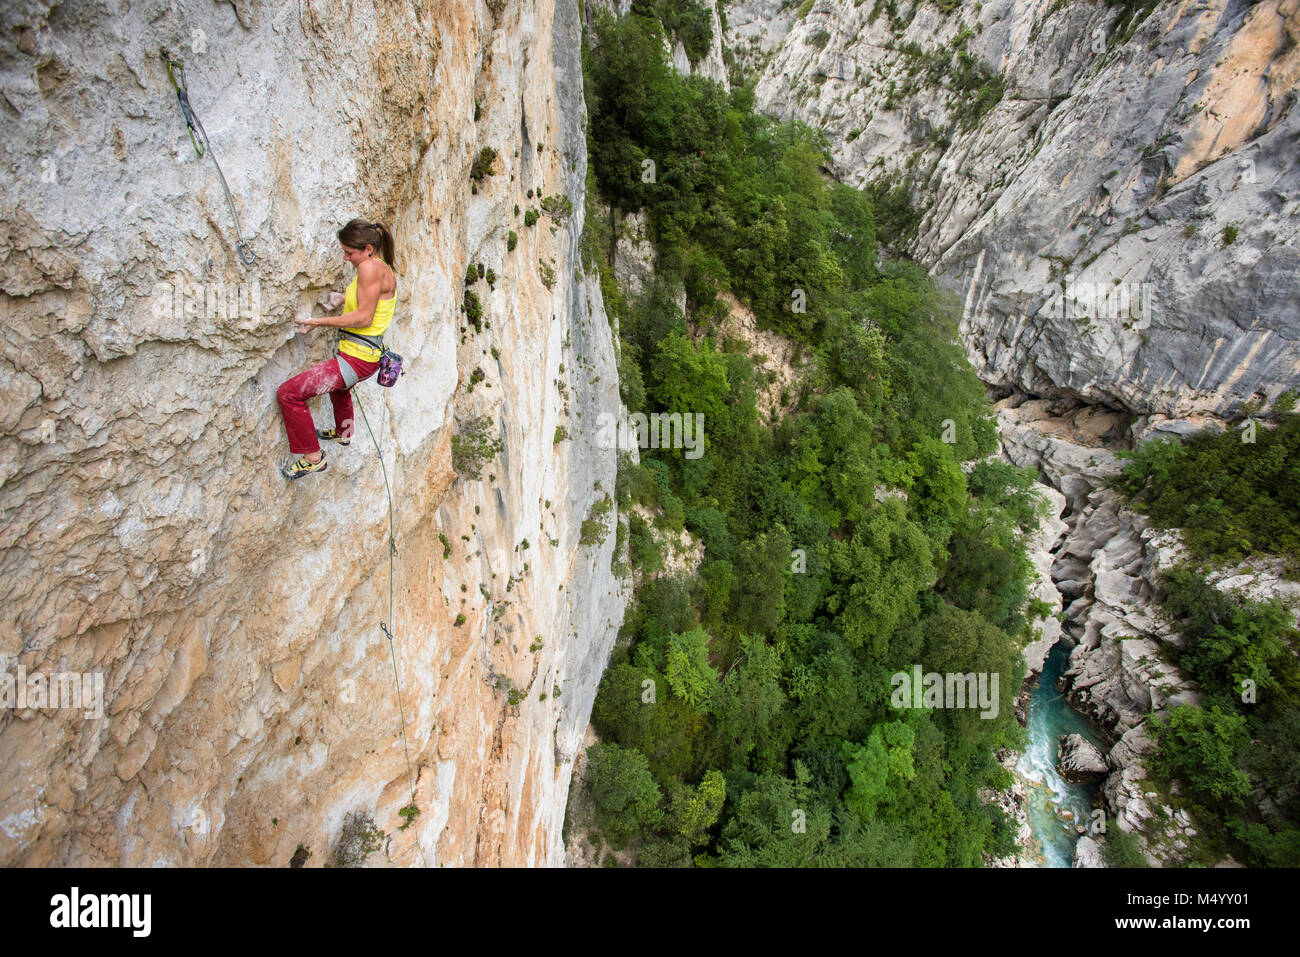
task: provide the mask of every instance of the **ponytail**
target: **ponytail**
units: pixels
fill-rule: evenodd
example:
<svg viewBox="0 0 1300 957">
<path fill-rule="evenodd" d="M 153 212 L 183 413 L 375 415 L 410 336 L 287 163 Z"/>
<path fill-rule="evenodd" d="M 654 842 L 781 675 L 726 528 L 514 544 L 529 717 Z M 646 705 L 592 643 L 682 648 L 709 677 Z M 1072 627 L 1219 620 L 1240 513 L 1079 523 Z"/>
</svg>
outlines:
<svg viewBox="0 0 1300 957">
<path fill-rule="evenodd" d="M 357 218 L 350 221 L 336 233 L 339 243 L 355 249 L 363 249 L 368 245 L 374 247 L 390 268 L 396 271 L 394 236 L 383 223 L 369 221 Z"/>
</svg>

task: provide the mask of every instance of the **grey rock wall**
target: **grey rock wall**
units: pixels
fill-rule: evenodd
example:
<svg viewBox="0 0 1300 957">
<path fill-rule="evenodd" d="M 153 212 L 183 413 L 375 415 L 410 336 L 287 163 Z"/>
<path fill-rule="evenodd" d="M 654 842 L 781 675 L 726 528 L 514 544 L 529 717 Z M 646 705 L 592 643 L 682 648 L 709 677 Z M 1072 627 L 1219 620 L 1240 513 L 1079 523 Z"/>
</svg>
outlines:
<svg viewBox="0 0 1300 957">
<path fill-rule="evenodd" d="M 964 294 L 963 335 L 973 362 L 986 381 L 1031 394 L 1075 397 L 1144 414 L 1229 413 L 1253 398 L 1267 406 L 1282 392 L 1300 385 L 1300 167 L 1300 114 L 1294 108 L 1300 65 L 1300 4 L 1293 0 L 1215 0 L 1205 5 L 1164 2 L 1126 38 L 1118 9 L 1099 2 L 1060 5 L 1043 0 L 993 0 L 945 15 L 928 2 L 900 3 L 896 24 L 873 3 L 819 0 L 790 29 L 757 85 L 759 109 L 827 129 L 837 173 L 858 186 L 880 177 L 908 183 L 925 215 L 909 250 L 931 268 L 937 282 Z M 974 60 L 1005 78 L 1005 93 L 973 126 L 961 119 L 972 98 L 947 67 L 928 76 L 915 52 L 951 51 L 961 37 Z M 762 17 L 763 4 L 741 1 L 730 8 L 728 21 L 739 25 Z M 737 27 L 732 42 L 748 43 Z"/>
</svg>

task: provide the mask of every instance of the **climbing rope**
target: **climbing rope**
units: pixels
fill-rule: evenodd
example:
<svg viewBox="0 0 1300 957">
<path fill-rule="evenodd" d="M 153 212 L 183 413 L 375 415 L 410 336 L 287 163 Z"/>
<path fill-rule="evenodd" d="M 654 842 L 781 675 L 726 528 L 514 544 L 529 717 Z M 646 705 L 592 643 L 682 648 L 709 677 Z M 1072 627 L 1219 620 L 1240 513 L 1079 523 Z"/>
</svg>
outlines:
<svg viewBox="0 0 1300 957">
<path fill-rule="evenodd" d="M 192 143 L 200 159 L 206 152 L 211 155 L 235 224 L 236 238 L 235 249 L 240 260 L 246 266 L 250 267 L 257 261 L 249 240 L 244 238 L 239 218 L 230 190 L 202 125 L 189 101 L 183 64 L 170 56 L 164 48 L 159 54 L 167 66 L 167 72 L 176 93 L 181 112 Z"/>
<path fill-rule="evenodd" d="M 388 623 L 394 623 L 394 559 L 397 553 L 394 531 L 392 494 L 381 447 L 373 432 L 358 393 L 352 394 L 374 445 L 380 462 L 388 503 L 389 528 L 388 620 L 380 622 L 380 629 L 388 641 L 394 677 L 397 700 L 399 707 L 400 729 L 408 774 L 411 799 L 410 807 L 416 808 L 415 779 L 405 728 L 405 721 L 400 689 L 400 679 L 395 656 L 394 637 Z M 416 833 L 416 847 L 422 861 L 429 866 Z"/>
</svg>

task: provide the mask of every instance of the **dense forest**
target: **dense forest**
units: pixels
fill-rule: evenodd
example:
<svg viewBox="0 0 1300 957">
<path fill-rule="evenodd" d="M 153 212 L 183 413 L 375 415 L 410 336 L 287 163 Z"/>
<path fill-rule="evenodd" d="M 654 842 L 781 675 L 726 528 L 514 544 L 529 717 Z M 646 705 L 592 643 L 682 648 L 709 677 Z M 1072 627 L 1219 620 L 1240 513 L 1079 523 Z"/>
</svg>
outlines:
<svg viewBox="0 0 1300 957">
<path fill-rule="evenodd" d="M 621 453 L 617 490 L 620 560 L 639 583 L 592 713 L 600 743 L 589 749 L 588 793 L 603 840 L 644 866 L 847 865 L 980 865 L 984 855 L 1012 854 L 1014 831 L 1000 810 L 980 797 L 1012 781 L 995 756 L 1023 739 L 1012 705 L 1023 676 L 1021 649 L 1034 630 L 1026 600 L 1031 571 L 1021 542 L 1042 508 L 1029 474 L 987 458 L 996 450 L 996 427 L 984 392 L 956 338 L 957 302 L 938 293 L 920 266 L 886 259 L 869 195 L 827 178 L 825 141 L 816 130 L 755 115 L 752 91 L 674 72 L 665 53 L 663 3 L 637 1 L 621 20 L 602 14 L 584 49 L 591 169 L 584 263 L 599 270 L 608 310 L 620 327 L 620 388 L 629 411 L 704 414 L 705 452 L 695 459 L 673 449 L 642 448 L 639 465 Z M 918 665 L 926 672 L 999 675 L 997 717 L 981 718 L 978 708 L 895 708 L 890 675 Z M 758 325 L 794 342 L 803 361 L 772 416 L 759 415 L 757 396 L 770 382 L 743 342 L 721 334 L 730 295 L 754 313 Z M 657 257 L 652 280 L 635 296 L 625 296 L 612 276 L 609 255 L 622 214 L 644 211 Z M 664 536 L 684 529 L 703 545 L 703 560 L 690 574 L 672 574 L 664 559 Z"/>
<path fill-rule="evenodd" d="M 1131 453 L 1115 485 L 1158 526 L 1180 529 L 1192 561 L 1163 575 L 1164 606 L 1187 643 L 1174 660 L 1196 683 L 1202 703 L 1184 706 L 1151 723 L 1160 745 L 1150 768 L 1167 794 L 1176 781 L 1201 830 L 1197 855 L 1207 864 L 1228 853 L 1253 866 L 1300 866 L 1300 689 L 1299 640 L 1291 612 L 1278 601 L 1258 602 L 1222 592 L 1205 581 L 1212 567 L 1224 567 L 1252 557 L 1272 556 L 1293 579 L 1300 571 L 1300 416 L 1291 411 L 1294 397 L 1286 396 L 1272 408 L 1278 423 L 1270 428 L 1247 416 L 1233 430 L 1204 430 L 1185 441 L 1162 439 L 1145 442 Z"/>
</svg>

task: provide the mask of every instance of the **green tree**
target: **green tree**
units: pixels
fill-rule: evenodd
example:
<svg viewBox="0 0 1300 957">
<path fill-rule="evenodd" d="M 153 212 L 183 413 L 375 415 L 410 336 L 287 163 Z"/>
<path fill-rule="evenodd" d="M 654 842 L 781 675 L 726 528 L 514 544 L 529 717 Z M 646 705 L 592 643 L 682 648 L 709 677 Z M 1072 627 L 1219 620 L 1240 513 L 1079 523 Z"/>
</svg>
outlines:
<svg viewBox="0 0 1300 957">
<path fill-rule="evenodd" d="M 1173 709 L 1166 719 L 1152 718 L 1150 723 L 1160 742 L 1152 764 L 1157 771 L 1182 780 L 1205 802 L 1240 804 L 1250 792 L 1249 777 L 1237 765 L 1235 758 L 1248 744 L 1244 717 L 1225 713 L 1217 707 L 1208 710 L 1185 705 Z"/>
<path fill-rule="evenodd" d="M 612 847 L 620 848 L 643 829 L 657 825 L 663 816 L 660 808 L 661 794 L 644 755 L 633 749 L 625 749 L 611 743 L 595 744 L 587 750 L 589 765 L 589 786 L 600 827 Z"/>
<path fill-rule="evenodd" d="M 711 708 L 718 689 L 718 676 L 708 660 L 708 634 L 701 628 L 694 628 L 687 632 L 671 635 L 668 640 L 666 676 L 673 693 L 701 712 L 706 712 Z"/>
<path fill-rule="evenodd" d="M 659 343 L 652 394 L 662 407 L 671 412 L 704 413 L 706 430 L 710 419 L 722 416 L 729 387 L 725 360 L 708 345 L 701 349 L 682 333 L 674 330 Z"/>
<path fill-rule="evenodd" d="M 904 787 L 915 775 L 912 750 L 915 743 L 915 732 L 905 721 L 892 721 L 873 728 L 865 744 L 860 746 L 844 741 L 841 751 L 851 782 L 845 796 L 846 805 L 865 820 L 874 819 L 878 805 L 889 800 L 890 791 Z"/>
<path fill-rule="evenodd" d="M 786 701 L 780 680 L 783 670 L 779 651 L 760 636 L 746 635 L 741 638 L 741 658 L 731 669 L 723 683 L 716 710 L 716 731 L 730 754 L 729 764 L 733 767 L 741 766 L 748 755 L 758 743 L 772 740 L 776 737 L 774 724 Z"/>
<path fill-rule="evenodd" d="M 827 602 L 831 612 L 838 611 L 837 626 L 850 648 L 865 647 L 872 655 L 879 656 L 885 652 L 890 634 L 901 620 L 918 612 L 917 594 L 935 583 L 935 571 L 930 544 L 923 532 L 907 518 L 905 509 L 897 499 L 891 498 L 873 508 L 855 528 L 851 540 L 833 543 L 830 560 L 831 569 L 839 585 L 835 599 Z M 841 611 L 839 595 L 843 595 Z"/>
<path fill-rule="evenodd" d="M 755 634 L 770 634 L 776 627 L 784 613 L 785 580 L 791 568 L 791 540 L 788 532 L 779 525 L 740 545 L 736 550 L 735 568 L 739 587 L 733 588 L 733 621 L 743 631 Z"/>
<path fill-rule="evenodd" d="M 723 807 L 726 794 L 725 779 L 719 770 L 709 770 L 698 785 L 679 785 L 672 790 L 670 815 L 673 828 L 692 844 L 703 844 L 707 839 L 707 831 L 714 826 Z"/>
</svg>

